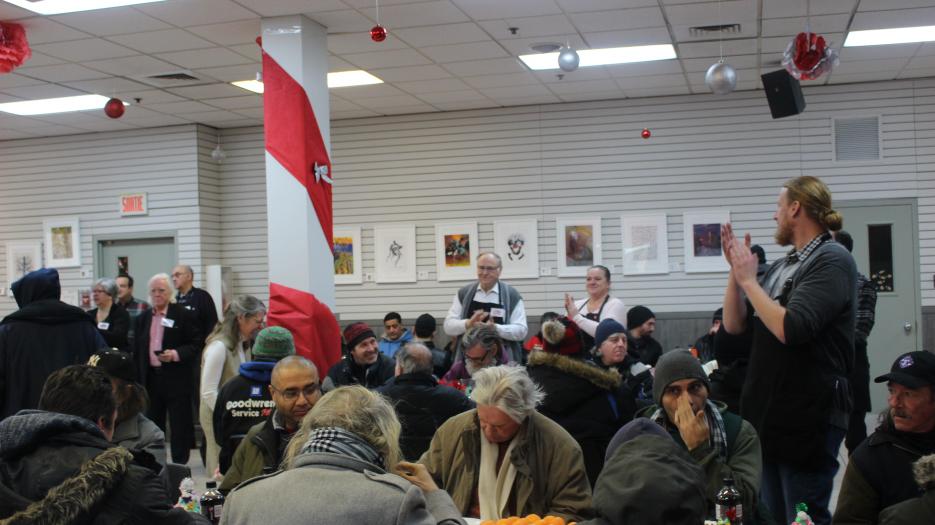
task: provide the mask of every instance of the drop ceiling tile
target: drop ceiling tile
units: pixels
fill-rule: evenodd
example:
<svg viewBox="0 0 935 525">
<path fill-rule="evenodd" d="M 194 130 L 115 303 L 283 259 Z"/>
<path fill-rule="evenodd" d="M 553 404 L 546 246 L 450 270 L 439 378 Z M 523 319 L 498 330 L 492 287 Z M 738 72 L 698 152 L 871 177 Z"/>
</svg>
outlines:
<svg viewBox="0 0 935 525">
<path fill-rule="evenodd" d="M 251 44 L 244 44 L 229 46 L 226 48 L 237 53 L 251 60 L 252 62 L 259 63 L 262 56 L 260 47 L 255 43 Z"/>
<path fill-rule="evenodd" d="M 489 102 L 489 100 L 477 91 L 473 90 L 463 90 L 459 91 L 454 91 L 435 93 L 428 93 L 419 95 L 420 99 L 428 103 L 435 105 L 439 103 L 443 103 L 463 101 L 485 101 Z"/>
<path fill-rule="evenodd" d="M 25 19 L 36 16 L 36 13 L 10 4 L 2 3 L 4 4 L 0 4 L 0 19 L 7 21 L 11 21 L 16 20 L 22 23 L 21 19 Z"/>
<path fill-rule="evenodd" d="M 384 97 L 375 97 L 356 100 L 354 102 L 365 108 L 375 110 L 381 110 L 397 106 L 416 106 L 424 103 L 417 98 L 407 94 Z"/>
<path fill-rule="evenodd" d="M 238 110 L 251 108 L 262 107 L 263 100 L 261 95 L 251 95 L 227 97 L 225 98 L 206 98 L 201 100 L 203 103 L 223 109 L 234 110 Z"/>
<path fill-rule="evenodd" d="M 409 47 L 405 42 L 395 37 L 392 33 L 382 42 L 374 42 L 367 34 L 353 33 L 351 34 L 332 34 L 328 36 L 328 50 L 336 55 L 340 55 L 369 52 L 378 52 L 399 49 L 408 49 Z"/>
<path fill-rule="evenodd" d="M 139 106 L 131 106 L 132 110 L 128 110 L 121 119 L 126 122 L 141 127 L 153 127 L 175 125 L 185 124 L 190 122 L 182 118 L 153 111 L 147 109 Z"/>
<path fill-rule="evenodd" d="M 231 51 L 225 48 L 216 47 L 206 49 L 155 54 L 156 57 L 182 67 L 192 69 L 243 64 L 249 61 L 242 55 Z"/>
<path fill-rule="evenodd" d="M 183 115 L 183 118 L 196 122 L 210 125 L 215 123 L 235 120 L 239 120 L 245 118 L 258 118 L 253 115 L 248 115 L 243 113 L 253 112 L 256 109 L 246 109 L 235 112 L 219 110 L 191 113 Z M 259 108 L 260 118 L 262 118 L 262 108 Z"/>
<path fill-rule="evenodd" d="M 342 0 L 348 7 L 360 9 L 372 7 L 374 4 L 374 0 Z M 380 4 L 385 6 L 421 3 L 428 1 L 426 0 L 381 0 Z"/>
<path fill-rule="evenodd" d="M 831 84 L 836 84 L 860 82 L 868 82 L 890 80 L 896 78 L 897 72 L 893 71 L 867 71 L 853 74 L 841 74 L 835 73 L 829 78 L 828 83 Z"/>
<path fill-rule="evenodd" d="M 380 9 L 380 23 L 385 27 L 393 29 L 464 22 L 470 22 L 469 18 L 449 0 L 439 0 L 426 2 L 398 5 L 383 5 Z M 372 19 L 376 20 L 375 8 L 367 8 L 360 11 Z"/>
<path fill-rule="evenodd" d="M 224 82 L 230 82 L 244 80 L 254 79 L 261 68 L 258 64 L 246 64 L 235 66 L 227 66 L 212 68 L 208 68 L 193 70 L 197 77 L 209 77 Z"/>
<path fill-rule="evenodd" d="M 555 80 L 546 84 L 549 89 L 554 93 L 560 96 L 576 93 L 593 92 L 605 92 L 619 90 L 619 86 L 611 79 L 588 80 L 578 81 L 570 81 L 565 79 L 563 80 Z"/>
<path fill-rule="evenodd" d="M 316 0 L 312 3 L 307 0 L 278 0 L 274 1 L 266 0 L 236 0 L 237 3 L 265 17 L 282 16 L 305 12 L 345 9 L 349 6 L 340 0 Z"/>
<path fill-rule="evenodd" d="M 125 93 L 130 98 L 140 98 L 142 101 L 136 105 L 150 106 L 150 105 L 166 103 L 183 102 L 185 99 L 169 93 L 165 91 L 149 88 L 148 89 L 137 91 L 133 91 L 129 93 Z"/>
<path fill-rule="evenodd" d="M 64 60 L 58 59 L 38 52 L 34 50 L 31 50 L 31 56 L 25 64 L 28 67 L 37 67 L 42 66 L 62 64 L 66 63 Z"/>
<path fill-rule="evenodd" d="M 64 42 L 56 42 L 36 45 L 34 49 L 57 58 L 74 62 L 80 62 L 130 56 L 139 54 L 135 51 L 100 38 L 91 38 Z"/>
<path fill-rule="evenodd" d="M 110 40 L 125 46 L 148 54 L 166 52 L 188 50 L 215 47 L 214 43 L 210 42 L 181 29 L 169 29 L 165 30 L 136 33 L 134 34 L 111 36 Z"/>
<path fill-rule="evenodd" d="M 539 84 L 533 85 L 507 86 L 492 88 L 484 88 L 480 89 L 481 93 L 486 96 L 496 100 L 507 98 L 518 98 L 527 96 L 531 97 L 540 96 L 552 96 L 551 91 L 543 85 Z"/>
<path fill-rule="evenodd" d="M 30 45 L 34 47 L 39 44 L 64 41 L 85 39 L 91 36 L 87 33 L 73 29 L 52 20 L 46 17 L 33 17 L 20 22 L 25 28 Z"/>
<path fill-rule="evenodd" d="M 34 100 L 48 98 L 64 97 L 69 96 L 85 95 L 85 92 L 58 85 L 50 84 L 42 84 L 40 85 L 24 86 L 20 87 L 2 88 L 3 92 L 9 95 L 29 100 Z"/>
<path fill-rule="evenodd" d="M 510 58 L 479 60 L 449 63 L 441 66 L 456 76 L 464 77 L 469 76 L 513 73 L 529 71 L 518 58 L 510 57 Z"/>
<path fill-rule="evenodd" d="M 252 44 L 256 47 L 255 40 L 260 34 L 261 30 L 261 23 L 259 19 L 251 19 L 225 23 L 204 25 L 188 27 L 187 31 L 215 43 L 227 46 L 238 44 Z"/>
<path fill-rule="evenodd" d="M 500 41 L 517 38 L 533 38 L 554 35 L 576 34 L 577 30 L 566 15 L 549 15 L 533 17 L 525 17 L 505 19 L 489 20 L 479 22 L 480 26 Z M 512 34 L 509 30 L 510 26 L 517 28 L 517 34 Z"/>
<path fill-rule="evenodd" d="M 421 49 L 422 53 L 437 62 L 441 63 L 506 57 L 510 55 L 499 45 L 491 40 L 486 42 L 481 42 L 425 47 Z"/>
<path fill-rule="evenodd" d="M 151 87 L 128 79 L 117 77 L 109 77 L 93 80 L 89 80 L 66 82 L 65 85 L 69 87 L 90 93 L 95 93 L 108 96 L 113 92 L 119 97 L 129 98 L 125 93 L 136 92 L 151 89 Z"/>
<path fill-rule="evenodd" d="M 916 56 L 922 56 L 935 54 L 935 42 L 927 42 L 922 44 L 922 45 L 916 54 Z"/>
<path fill-rule="evenodd" d="M 357 69 L 356 67 L 349 63 L 341 59 L 334 55 L 329 55 L 328 59 L 329 67 L 328 65 L 329 72 L 333 72 L 350 70 Z"/>
<path fill-rule="evenodd" d="M 418 47 L 488 41 L 491 39 L 481 27 L 474 23 L 449 24 L 396 30 L 392 33 L 413 47 Z"/>
<path fill-rule="evenodd" d="M 577 102 L 584 101 L 607 100 L 626 98 L 624 92 L 618 88 L 618 89 L 610 91 L 585 91 L 579 92 L 557 93 L 562 102 Z"/>
<path fill-rule="evenodd" d="M 935 25 L 935 7 L 883 11 L 877 12 L 858 12 L 854 16 L 850 30 L 860 30 L 907 27 Z"/>
<path fill-rule="evenodd" d="M 139 55 L 139 56 L 84 62 L 84 66 L 118 76 L 135 77 L 159 74 L 179 70 L 178 66 L 169 63 L 146 55 Z"/>
<path fill-rule="evenodd" d="M 931 77 L 935 70 L 935 55 L 925 55 L 923 56 L 916 56 L 911 59 L 905 67 L 911 69 L 924 68 L 928 68 Z"/>
<path fill-rule="evenodd" d="M 685 76 L 680 74 L 671 74 L 669 75 L 655 75 L 647 76 L 619 77 L 615 79 L 618 85 L 625 91 L 631 89 L 659 87 L 674 86 L 686 86 Z"/>
<path fill-rule="evenodd" d="M 182 1 L 149 3 L 136 6 L 137 9 L 178 27 L 185 27 L 259 18 L 257 14 L 229 0 L 200 0 L 196 2 Z"/>
<path fill-rule="evenodd" d="M 431 64 L 431 60 L 414 50 L 408 49 L 404 50 L 398 50 L 344 55 L 342 58 L 348 62 L 358 67 L 368 70 L 381 68 L 422 65 Z"/>
<path fill-rule="evenodd" d="M 854 75 L 877 71 L 882 72 L 897 72 L 904 68 L 909 61 L 909 58 L 890 58 L 892 59 L 862 60 L 843 61 L 832 70 L 835 75 Z"/>
<path fill-rule="evenodd" d="M 718 41 L 712 42 L 704 42 L 682 43 L 678 44 L 677 53 L 680 58 L 691 58 L 714 57 L 720 56 L 720 47 Z M 757 39 L 742 39 L 740 40 L 729 40 L 723 42 L 724 55 L 727 56 L 745 54 L 757 54 Z"/>
<path fill-rule="evenodd" d="M 482 100 L 470 100 L 462 101 L 440 102 L 432 103 L 433 106 L 442 111 L 455 111 L 499 107 L 499 104 L 488 99 L 484 99 Z"/>
<path fill-rule="evenodd" d="M 50 17 L 51 19 L 76 29 L 99 36 L 106 36 L 158 30 L 171 28 L 169 24 L 149 16 L 129 6 L 127 7 L 108 8 L 105 15 L 100 10 L 63 14 Z"/>
<path fill-rule="evenodd" d="M 147 109 L 163 113 L 175 115 L 185 118 L 187 114 L 200 113 L 217 110 L 215 108 L 197 101 L 180 101 L 182 102 L 158 103 L 151 103 L 146 105 Z"/>
<path fill-rule="evenodd" d="M 805 17 L 808 11 L 813 15 L 851 13 L 858 0 L 784 0 L 780 2 L 763 2 L 763 18 L 781 18 L 798 16 Z M 865 4 L 867 0 L 863 0 L 861 4 Z M 807 12 L 807 3 L 809 8 Z"/>
<path fill-rule="evenodd" d="M 654 61 L 606 66 L 604 68 L 611 76 L 616 77 L 638 75 L 653 75 L 682 73 L 682 66 L 677 59 L 668 60 Z"/>
<path fill-rule="evenodd" d="M 711 58 L 682 59 L 681 61 L 686 72 L 705 72 L 714 64 L 718 62 L 718 57 L 709 57 Z M 725 62 L 736 69 L 747 68 L 756 68 L 759 64 L 758 55 L 736 55 L 725 58 Z"/>
<path fill-rule="evenodd" d="M 931 0 L 862 0 L 858 7 L 858 11 L 879 11 L 891 9 L 902 9 L 922 7 L 926 7 L 931 6 Z"/>
<path fill-rule="evenodd" d="M 345 10 L 305 13 L 305 15 L 328 29 L 329 34 L 349 32 L 355 32 L 365 38 L 369 38 L 369 32 L 376 22 L 355 10 Z"/>
<path fill-rule="evenodd" d="M 428 80 L 407 82 L 398 82 L 393 85 L 408 93 L 418 95 L 426 93 L 431 93 L 464 90 L 471 88 L 461 80 L 453 78 L 447 79 Z"/>
<path fill-rule="evenodd" d="M 331 120 L 338 120 L 359 118 L 374 117 L 381 115 L 378 113 L 373 111 L 362 109 L 357 110 L 348 110 L 331 113 Z"/>
<path fill-rule="evenodd" d="M 335 96 L 331 96 L 329 102 L 330 111 L 333 113 L 336 111 L 345 111 L 350 110 L 361 109 L 360 106 Z"/>
<path fill-rule="evenodd" d="M 874 46 L 868 46 L 841 48 L 839 50 L 841 61 L 865 60 L 913 57 L 921 47 L 921 43 L 913 43 L 909 44 L 901 44 Z"/>
<path fill-rule="evenodd" d="M 246 127 L 263 126 L 263 119 L 258 119 L 242 118 L 244 119 L 234 120 L 217 123 L 212 126 L 221 129 L 232 129 Z"/>
<path fill-rule="evenodd" d="M 588 44 L 588 48 L 605 48 L 644 45 L 667 44 L 672 43 L 670 35 L 668 31 L 665 27 L 657 27 L 622 31 L 615 31 L 586 33 L 583 35 Z"/>
<path fill-rule="evenodd" d="M 511 97 L 495 98 L 494 101 L 498 104 L 505 107 L 514 106 L 521 106 L 539 104 L 554 104 L 562 101 L 557 96 L 549 94 L 550 95 L 540 95 L 521 97 Z"/>
<path fill-rule="evenodd" d="M 0 103 L 14 102 L 22 100 L 22 98 L 4 94 L 0 93 Z M 1 119 L 0 117 L 0 127 L 6 126 L 8 127 L 12 125 L 7 121 L 7 116 L 5 113 Z"/>
<path fill-rule="evenodd" d="M 403 115 L 425 113 L 437 112 L 439 109 L 427 104 L 418 104 L 420 105 L 404 106 L 392 106 L 379 110 L 383 115 Z"/>
<path fill-rule="evenodd" d="M 37 67 L 24 67 L 17 70 L 20 74 L 48 82 L 64 82 L 81 80 L 98 79 L 107 76 L 106 74 L 74 64 L 61 64 L 59 65 Z"/>
<path fill-rule="evenodd" d="M 903 70 L 895 77 L 899 79 L 922 78 L 932 77 L 932 72 L 933 66 L 927 66 L 922 68 L 907 68 Z"/>
<path fill-rule="evenodd" d="M 659 6 L 658 0 L 628 0 L 624 3 L 619 0 L 556 0 L 556 2 L 566 13 L 601 11 L 616 9 L 623 7 L 630 8 Z"/>
<path fill-rule="evenodd" d="M 544 82 L 554 82 L 560 74 L 563 79 L 569 81 L 578 81 L 607 79 L 611 78 L 607 68 L 600 66 L 596 67 L 582 67 L 572 72 L 565 72 L 558 69 L 543 71 L 532 72 L 538 79 Z"/>
<path fill-rule="evenodd" d="M 495 75 L 485 75 L 469 77 L 464 77 L 463 80 L 468 84 L 475 88 L 489 88 L 519 85 L 539 84 L 540 81 L 535 74 L 528 72 L 520 72 L 518 73 L 511 73 Z"/>
<path fill-rule="evenodd" d="M 453 0 L 455 4 L 472 18 L 478 20 L 500 19 L 542 15 L 560 14 L 561 10 L 554 0 L 511 0 L 507 1 L 499 0 Z"/>
<path fill-rule="evenodd" d="M 660 7 L 646 7 L 633 9 L 619 9 L 608 11 L 581 13 L 570 15 L 572 21 L 580 32 L 594 32 L 658 27 L 666 25 Z"/>
<path fill-rule="evenodd" d="M 793 17 L 791 18 L 780 18 L 763 20 L 762 27 L 762 36 L 766 37 L 779 36 L 793 36 L 805 31 L 806 27 L 806 17 Z M 849 13 L 839 14 L 817 16 L 812 16 L 810 20 L 810 26 L 811 30 L 821 35 L 828 33 L 839 32 L 844 32 L 847 28 L 850 17 Z"/>
<path fill-rule="evenodd" d="M 373 84 L 375 85 L 356 86 L 337 88 L 332 91 L 336 96 L 355 103 L 359 103 L 361 99 L 379 97 L 404 96 L 408 94 L 393 86 L 386 84 Z"/>
<path fill-rule="evenodd" d="M 665 96 L 690 94 L 691 90 L 686 86 L 670 86 L 666 87 L 640 88 L 629 89 L 624 92 L 629 97 L 642 97 Z"/>
<path fill-rule="evenodd" d="M 669 23 L 674 26 L 698 26 L 733 23 L 755 23 L 757 19 L 757 0 L 726 0 L 721 3 L 721 11 L 719 16 L 717 2 L 710 2 L 676 5 L 666 5 L 665 10 Z"/>
<path fill-rule="evenodd" d="M 450 73 L 438 65 L 432 64 L 431 65 L 400 67 L 395 68 L 373 69 L 368 72 L 387 82 L 401 82 L 423 80 L 431 80 L 449 78 L 453 77 Z"/>
<path fill-rule="evenodd" d="M 197 100 L 208 98 L 214 98 L 233 97 L 243 95 L 244 89 L 232 85 L 228 83 L 213 84 L 197 86 L 170 88 L 166 91 L 186 98 Z"/>
<path fill-rule="evenodd" d="M 577 32 L 572 33 L 542 37 L 509 39 L 500 40 L 499 43 L 511 54 L 515 56 L 537 53 L 531 46 L 538 44 L 556 44 L 563 45 L 567 43 L 576 49 L 583 49 L 588 47 L 583 39 L 579 36 Z"/>
</svg>

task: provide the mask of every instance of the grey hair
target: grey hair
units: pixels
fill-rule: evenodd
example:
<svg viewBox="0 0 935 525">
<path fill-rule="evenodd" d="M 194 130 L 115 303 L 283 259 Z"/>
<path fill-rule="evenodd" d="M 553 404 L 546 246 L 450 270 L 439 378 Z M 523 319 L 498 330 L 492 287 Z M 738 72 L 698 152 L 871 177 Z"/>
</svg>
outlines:
<svg viewBox="0 0 935 525">
<path fill-rule="evenodd" d="M 163 272 L 156 274 L 149 279 L 147 293 L 149 293 L 149 288 L 151 288 L 153 282 L 157 280 L 161 280 L 165 281 L 167 287 L 169 292 L 169 303 L 175 303 L 176 290 L 172 283 L 171 279 L 169 275 Z"/>
<path fill-rule="evenodd" d="M 535 411 L 537 406 L 544 400 L 545 394 L 541 389 L 529 376 L 525 368 L 515 365 L 501 365 L 478 370 L 472 377 L 475 384 L 471 396 L 477 405 L 491 406 L 501 410 L 517 423 L 522 423 Z"/>
<path fill-rule="evenodd" d="M 422 373 L 433 374 L 432 354 L 428 347 L 422 343 L 416 342 L 411 342 L 404 345 L 400 349 L 395 355 L 396 364 L 400 367 L 401 371 L 406 374 L 415 373 Z"/>
<path fill-rule="evenodd" d="M 254 296 L 242 295 L 231 301 L 226 309 L 221 320 L 214 328 L 206 340 L 206 345 L 219 339 L 228 350 L 232 351 L 240 339 L 239 319 L 266 313 L 267 310 L 265 304 Z"/>
<path fill-rule="evenodd" d="M 502 342 L 494 326 L 483 324 L 479 324 L 467 330 L 467 331 L 461 339 L 461 347 L 462 353 L 475 346 L 480 345 L 488 352 L 495 351 L 495 357 L 499 357 L 499 353 L 502 349 Z"/>
<path fill-rule="evenodd" d="M 496 253 L 492 251 L 485 251 L 478 254 L 477 260 L 478 260 L 484 256 L 489 255 L 493 257 L 497 260 L 498 267 L 502 268 L 502 258 Z"/>
<path fill-rule="evenodd" d="M 106 277 L 98 279 L 94 284 L 94 288 L 99 286 L 103 288 L 106 294 L 110 296 L 112 300 L 116 301 L 118 289 L 115 279 Z"/>
</svg>

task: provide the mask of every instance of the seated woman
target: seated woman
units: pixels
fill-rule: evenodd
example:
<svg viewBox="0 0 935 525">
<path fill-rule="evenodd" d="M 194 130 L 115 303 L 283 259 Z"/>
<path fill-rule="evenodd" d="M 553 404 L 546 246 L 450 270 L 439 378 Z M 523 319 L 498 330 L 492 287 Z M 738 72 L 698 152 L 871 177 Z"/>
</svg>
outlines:
<svg viewBox="0 0 935 525">
<path fill-rule="evenodd" d="M 379 394 L 360 386 L 348 386 L 335 389 L 322 397 L 304 419 L 300 429 L 291 441 L 284 460 L 284 470 L 244 482 L 229 494 L 220 523 L 229 525 L 262 523 L 266 525 L 301 523 L 352 523 L 356 525 L 385 524 L 464 524 L 448 493 L 439 489 L 422 465 L 399 461 L 401 456 L 399 445 L 400 424 L 390 403 Z"/>
<path fill-rule="evenodd" d="M 617 370 L 623 379 L 622 388 L 627 398 L 632 399 L 639 409 L 652 404 L 652 393 L 653 379 L 650 367 L 642 363 L 627 353 L 628 342 L 625 327 L 614 319 L 606 319 L 599 324 L 596 332 L 595 345 L 592 351 L 592 361 L 601 368 Z"/>
<path fill-rule="evenodd" d="M 118 288 L 114 279 L 108 278 L 103 278 L 96 281 L 92 289 L 92 296 L 96 307 L 88 312 L 108 346 L 123 351 L 129 351 L 128 334 L 130 326 L 130 317 L 128 312 L 116 301 Z"/>
</svg>

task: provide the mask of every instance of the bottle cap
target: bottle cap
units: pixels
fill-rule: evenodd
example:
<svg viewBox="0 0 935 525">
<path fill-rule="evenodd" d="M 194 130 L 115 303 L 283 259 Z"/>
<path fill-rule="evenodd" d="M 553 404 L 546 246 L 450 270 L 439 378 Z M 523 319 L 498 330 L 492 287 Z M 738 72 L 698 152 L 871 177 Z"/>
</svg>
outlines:
<svg viewBox="0 0 935 525">
<path fill-rule="evenodd" d="M 212 489 L 216 488 L 216 481 L 212 480 L 210 480 L 206 482 L 206 488 L 208 489 Z"/>
</svg>

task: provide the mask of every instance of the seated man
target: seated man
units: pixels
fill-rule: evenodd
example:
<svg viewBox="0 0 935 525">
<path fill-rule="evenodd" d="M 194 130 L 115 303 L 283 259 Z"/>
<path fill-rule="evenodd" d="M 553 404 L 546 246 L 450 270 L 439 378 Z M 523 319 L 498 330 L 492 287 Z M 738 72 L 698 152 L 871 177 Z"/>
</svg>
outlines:
<svg viewBox="0 0 935 525">
<path fill-rule="evenodd" d="M 426 346 L 420 343 L 408 343 L 396 353 L 395 378 L 376 390 L 393 401 L 402 426 L 400 444 L 404 457 L 408 460 L 415 461 L 425 452 L 437 428 L 453 416 L 474 408 L 474 403 L 458 390 L 448 386 L 438 384 L 432 373 L 432 354 Z"/>
<path fill-rule="evenodd" d="M 230 467 L 224 476 L 219 489 L 225 493 L 247 479 L 277 470 L 282 462 L 287 447 L 292 437 L 299 428 L 302 419 L 311 409 L 321 396 L 321 391 L 317 369 L 312 362 L 301 356 L 289 356 L 278 362 L 273 369 L 269 388 L 276 408 L 267 419 L 251 428 L 235 451 Z"/>
<path fill-rule="evenodd" d="M 469 329 L 460 340 L 461 350 L 460 355 L 442 379 L 447 382 L 462 381 L 471 385 L 473 375 L 479 370 L 489 367 L 509 363 L 510 361 L 504 344 L 497 333 L 496 328 L 487 324 L 480 324 Z"/>
<path fill-rule="evenodd" d="M 736 414 L 727 411 L 725 405 L 708 399 L 709 383 L 699 361 L 688 352 L 678 350 L 666 353 L 657 361 L 653 386 L 653 396 L 656 406 L 647 408 L 643 413 L 667 430 L 678 445 L 682 446 L 704 471 L 709 511 L 713 511 L 716 496 L 726 477 L 732 477 L 743 498 L 743 506 L 751 517 L 759 498 L 760 479 L 762 470 L 760 442 L 752 425 Z"/>
<path fill-rule="evenodd" d="M 439 428 L 431 442 L 429 449 L 420 459 L 439 486 L 449 492 L 455 504 L 464 515 L 485 520 L 533 513 L 558 516 L 568 520 L 579 521 L 590 514 L 591 492 L 580 447 L 569 434 L 556 423 L 535 411 L 544 396 L 524 369 L 516 366 L 497 366 L 480 370 L 474 375 L 475 387 L 472 396 L 478 407 L 454 417 Z"/>
<path fill-rule="evenodd" d="M 697 358 L 704 364 L 716 359 L 715 354 L 715 337 L 721 325 L 723 317 L 723 308 L 719 308 L 713 313 L 712 323 L 707 332 L 696 340 L 693 346 Z"/>
<path fill-rule="evenodd" d="M 880 512 L 887 507 L 923 495 L 913 479 L 912 464 L 922 456 L 935 453 L 935 354 L 923 351 L 905 353 L 897 358 L 889 373 L 874 379 L 878 383 L 886 381 L 889 389 L 889 407 L 876 431 L 861 443 L 850 457 L 844 476 L 833 520 L 834 524 L 870 524 L 878 522 Z"/>
<path fill-rule="evenodd" d="M 652 337 L 656 326 L 655 314 L 648 308 L 641 305 L 636 305 L 627 312 L 628 344 L 628 352 L 641 362 L 649 366 L 655 366 L 662 353 L 661 344 Z"/>
<path fill-rule="evenodd" d="M 343 330 L 343 336 L 346 346 L 343 358 L 331 367 L 322 385 L 322 389 L 326 392 L 341 386 L 358 384 L 367 388 L 374 389 L 382 385 L 393 376 L 395 364 L 391 358 L 381 353 L 374 332 L 365 322 L 357 322 L 349 325 Z"/>
<path fill-rule="evenodd" d="M 378 343 L 380 352 L 387 356 L 392 358 L 402 346 L 412 340 L 412 333 L 402 325 L 402 319 L 400 314 L 396 312 L 390 312 L 385 315 L 383 322 L 384 326 L 384 333 Z"/>
<path fill-rule="evenodd" d="M 437 324 L 436 320 L 431 314 L 425 313 L 417 318 L 414 328 L 415 335 L 412 340 L 423 344 L 427 347 L 432 354 L 433 366 L 433 373 L 436 378 L 441 378 L 447 373 L 451 366 L 453 361 L 453 355 L 446 349 L 436 347 L 434 340 Z"/>
<path fill-rule="evenodd" d="M 102 369 L 86 365 L 71 365 L 52 373 L 44 385 L 39 402 L 39 410 L 24 410 L 0 422 L 0 515 L 4 523 L 87 523 L 93 518 L 94 523 L 209 523 L 205 518 L 170 506 L 163 480 L 157 476 L 158 465 L 149 454 L 138 455 L 109 442 L 114 433 L 117 404 L 110 379 Z"/>
</svg>

